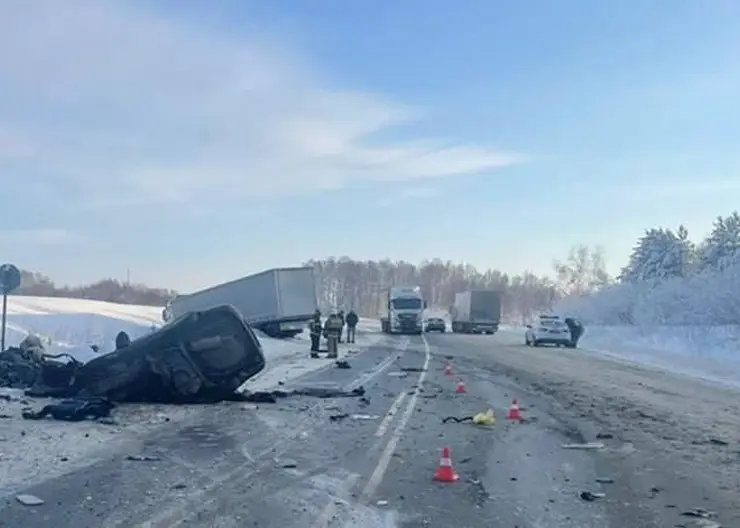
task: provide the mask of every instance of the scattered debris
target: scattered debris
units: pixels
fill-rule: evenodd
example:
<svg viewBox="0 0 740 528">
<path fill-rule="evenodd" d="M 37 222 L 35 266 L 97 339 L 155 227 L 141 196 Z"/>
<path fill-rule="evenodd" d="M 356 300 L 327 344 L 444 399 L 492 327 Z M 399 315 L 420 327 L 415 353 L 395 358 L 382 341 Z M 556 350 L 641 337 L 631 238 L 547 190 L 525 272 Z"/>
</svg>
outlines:
<svg viewBox="0 0 740 528">
<path fill-rule="evenodd" d="M 22 418 L 32 420 L 39 420 L 49 416 L 56 420 L 69 421 L 82 421 L 88 419 L 95 419 L 109 416 L 110 412 L 116 405 L 102 398 L 92 398 L 87 400 L 79 399 L 67 399 L 55 404 L 46 405 L 40 411 L 36 412 L 28 410 L 22 412 Z"/>
<path fill-rule="evenodd" d="M 594 480 L 598 483 L 605 484 L 612 484 L 616 481 L 612 478 L 604 477 L 598 477 Z"/>
<path fill-rule="evenodd" d="M 126 455 L 126 460 L 133 461 L 150 461 L 148 462 L 160 461 L 161 459 L 160 457 L 143 455 L 128 455 L 127 457 Z"/>
<path fill-rule="evenodd" d="M 403 378 L 408 376 L 408 373 L 400 371 L 396 371 L 394 372 L 390 372 L 389 371 L 388 376 L 394 377 Z"/>
<path fill-rule="evenodd" d="M 294 469 L 298 467 L 297 462 L 296 462 L 292 460 L 286 460 L 281 462 L 280 463 L 280 467 L 286 469 Z"/>
<path fill-rule="evenodd" d="M 347 413 L 342 413 L 340 414 L 330 415 L 329 418 L 330 421 L 339 421 L 349 417 L 350 415 Z"/>
<path fill-rule="evenodd" d="M 687 511 L 682 512 L 680 515 L 690 517 L 700 518 L 707 519 L 714 517 L 717 515 L 715 512 L 711 512 L 703 508 L 698 507 Z"/>
<path fill-rule="evenodd" d="M 563 444 L 561 447 L 564 449 L 570 449 L 591 450 L 595 450 L 602 449 L 605 447 L 603 443 L 591 442 L 587 443 Z"/>
<path fill-rule="evenodd" d="M 420 367 L 399 367 L 399 369 L 403 372 L 409 373 L 412 372 L 417 372 L 419 373 L 428 371 L 427 370 L 427 369 Z"/>
<path fill-rule="evenodd" d="M 183 483 L 179 483 L 172 486 L 171 489 L 176 490 L 182 490 L 187 488 L 187 485 Z"/>
<path fill-rule="evenodd" d="M 589 502 L 602 498 L 603 498 L 607 495 L 605 493 L 586 491 L 580 493 L 580 498 L 585 501 L 589 501 Z"/>
<path fill-rule="evenodd" d="M 348 361 L 344 360 L 340 360 L 336 361 L 336 367 L 340 369 L 351 369 L 351 366 Z"/>
<path fill-rule="evenodd" d="M 357 414 L 353 414 L 351 417 L 356 420 L 375 420 L 379 418 L 379 416 L 377 415 Z"/>
<path fill-rule="evenodd" d="M 38 506 L 43 505 L 45 501 L 40 498 L 33 495 L 27 494 L 20 494 L 16 496 L 16 500 L 20 503 L 25 506 Z"/>
<path fill-rule="evenodd" d="M 473 423 L 477 425 L 491 426 L 495 424 L 496 420 L 495 415 L 492 409 L 489 409 L 485 412 L 476 414 L 473 418 Z"/>
<path fill-rule="evenodd" d="M 614 437 L 613 434 L 606 432 L 601 432 L 596 435 L 597 440 L 598 439 L 611 439 Z"/>
<path fill-rule="evenodd" d="M 449 416 L 442 419 L 442 423 L 450 423 L 448 422 L 460 423 L 473 422 L 473 416 L 457 417 L 453 416 Z"/>
<path fill-rule="evenodd" d="M 388 505 L 388 501 L 386 500 L 378 500 L 376 503 L 377 506 L 384 506 Z"/>
<path fill-rule="evenodd" d="M 325 399 L 330 398 L 336 398 L 363 397 L 365 394 L 365 388 L 360 386 L 349 391 L 339 389 L 320 387 L 312 387 L 287 391 L 258 391 L 232 395 L 230 399 L 255 403 L 276 403 L 278 399 L 294 396 L 307 396 Z"/>
</svg>

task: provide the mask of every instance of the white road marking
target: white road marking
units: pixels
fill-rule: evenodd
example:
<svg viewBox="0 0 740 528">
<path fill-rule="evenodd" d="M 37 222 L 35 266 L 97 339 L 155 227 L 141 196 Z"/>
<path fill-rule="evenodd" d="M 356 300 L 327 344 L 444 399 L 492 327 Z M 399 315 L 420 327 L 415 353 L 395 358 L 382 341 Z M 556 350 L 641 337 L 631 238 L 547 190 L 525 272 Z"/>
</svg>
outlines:
<svg viewBox="0 0 740 528">
<path fill-rule="evenodd" d="M 368 382 L 388 368 L 396 359 L 395 351 L 391 354 L 373 369 L 363 375 L 352 382 L 349 387 L 349 391 L 358 387 L 366 385 Z M 401 352 L 407 348 L 409 343 L 407 337 L 406 340 L 401 342 L 398 350 Z"/>
<path fill-rule="evenodd" d="M 410 398 L 404 413 L 401 417 L 386 446 L 373 473 L 367 483 L 362 493 L 364 498 L 369 498 L 376 490 L 382 480 L 397 446 L 403 434 L 405 428 L 416 406 L 419 392 L 417 389 Z M 417 381 L 417 387 L 420 389 L 426 377 L 431 358 L 431 354 L 429 345 L 424 335 L 421 335 L 425 350 L 425 360 L 421 372 Z"/>
<path fill-rule="evenodd" d="M 354 473 L 345 479 L 335 496 L 330 497 L 330 501 L 321 513 L 317 520 L 312 524 L 312 528 L 324 528 L 328 526 L 337 511 L 337 499 L 343 500 L 347 500 L 352 489 L 361 475 Z"/>
<path fill-rule="evenodd" d="M 390 424 L 397 413 L 402 403 L 407 395 L 407 391 L 403 390 L 397 397 L 392 404 L 383 420 L 379 425 L 376 431 L 375 436 L 380 437 L 384 436 Z"/>
</svg>

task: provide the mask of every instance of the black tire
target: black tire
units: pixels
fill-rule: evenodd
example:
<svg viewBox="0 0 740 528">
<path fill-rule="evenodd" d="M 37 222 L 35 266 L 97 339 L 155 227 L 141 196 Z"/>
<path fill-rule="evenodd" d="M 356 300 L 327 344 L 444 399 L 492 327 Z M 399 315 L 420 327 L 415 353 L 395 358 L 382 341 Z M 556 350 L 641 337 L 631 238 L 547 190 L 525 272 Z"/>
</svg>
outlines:
<svg viewBox="0 0 740 528">
<path fill-rule="evenodd" d="M 536 340 L 533 340 L 532 345 L 534 347 L 538 347 L 542 344 Z"/>
</svg>

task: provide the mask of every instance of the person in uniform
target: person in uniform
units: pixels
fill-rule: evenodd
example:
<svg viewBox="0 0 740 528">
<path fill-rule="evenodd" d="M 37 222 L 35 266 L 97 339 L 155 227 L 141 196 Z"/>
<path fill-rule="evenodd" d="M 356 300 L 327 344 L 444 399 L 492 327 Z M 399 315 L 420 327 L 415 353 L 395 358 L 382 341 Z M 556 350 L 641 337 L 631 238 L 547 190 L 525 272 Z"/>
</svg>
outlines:
<svg viewBox="0 0 740 528">
<path fill-rule="evenodd" d="M 359 317 L 354 310 L 350 310 L 346 316 L 345 320 L 347 327 L 347 342 L 354 344 L 355 342 L 356 327 L 359 321 Z"/>
<path fill-rule="evenodd" d="M 578 320 L 574 318 L 568 317 L 563 320 L 568 327 L 570 331 L 571 337 L 570 344 L 567 346 L 570 348 L 576 348 L 578 341 L 582 336 L 584 331 L 583 324 Z"/>
<path fill-rule="evenodd" d="M 342 334 L 344 329 L 345 323 L 345 315 L 343 310 L 340 310 L 337 315 L 341 319 L 342 325 L 342 326 L 339 333 L 338 340 L 339 343 L 342 343 Z"/>
<path fill-rule="evenodd" d="M 324 333 L 327 339 L 328 358 L 338 358 L 338 344 L 343 325 L 342 319 L 338 314 L 333 312 L 327 319 L 324 326 Z"/>
<path fill-rule="evenodd" d="M 311 344 L 311 349 L 310 349 L 312 357 L 317 357 L 320 347 L 320 341 L 323 328 L 321 321 L 321 312 L 317 309 L 309 325 Z"/>
</svg>

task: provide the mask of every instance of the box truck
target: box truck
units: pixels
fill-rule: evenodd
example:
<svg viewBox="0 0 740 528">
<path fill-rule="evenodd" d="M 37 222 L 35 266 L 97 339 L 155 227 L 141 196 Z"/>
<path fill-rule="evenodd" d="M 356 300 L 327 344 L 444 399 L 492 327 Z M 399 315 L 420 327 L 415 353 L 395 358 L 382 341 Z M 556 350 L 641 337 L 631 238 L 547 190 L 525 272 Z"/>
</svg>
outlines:
<svg viewBox="0 0 740 528">
<path fill-rule="evenodd" d="M 455 294 L 454 304 L 451 310 L 451 328 L 454 333 L 478 333 L 493 334 L 498 330 L 501 316 L 502 292 L 494 290 L 471 290 Z"/>
<path fill-rule="evenodd" d="M 177 296 L 168 303 L 163 313 L 163 320 L 171 321 L 191 312 L 204 310 L 221 305 L 231 305 L 239 311 L 249 325 L 262 331 L 272 337 L 285 338 L 294 336 L 302 332 L 318 307 L 316 295 L 313 267 L 296 267 L 271 269 L 189 294 Z"/>
</svg>

